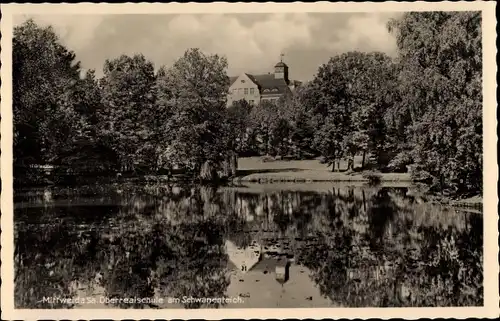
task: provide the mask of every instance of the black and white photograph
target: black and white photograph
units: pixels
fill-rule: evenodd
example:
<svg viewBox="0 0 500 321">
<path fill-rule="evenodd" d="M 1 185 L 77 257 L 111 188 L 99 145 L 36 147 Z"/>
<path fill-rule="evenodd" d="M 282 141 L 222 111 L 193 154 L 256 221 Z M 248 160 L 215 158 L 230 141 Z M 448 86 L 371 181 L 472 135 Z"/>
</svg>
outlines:
<svg viewBox="0 0 500 321">
<path fill-rule="evenodd" d="M 143 316 L 264 317 L 277 308 L 274 318 L 327 316 L 360 317 L 427 315 L 493 317 L 499 313 L 498 285 L 496 117 L 494 3 L 417 3 L 399 4 L 328 4 L 321 10 L 312 3 L 295 5 L 240 4 L 112 5 L 108 6 L 78 5 L 2 5 L 2 308 L 9 318 L 52 316 L 102 318 Z M 363 311 L 351 308 L 391 308 Z"/>
</svg>

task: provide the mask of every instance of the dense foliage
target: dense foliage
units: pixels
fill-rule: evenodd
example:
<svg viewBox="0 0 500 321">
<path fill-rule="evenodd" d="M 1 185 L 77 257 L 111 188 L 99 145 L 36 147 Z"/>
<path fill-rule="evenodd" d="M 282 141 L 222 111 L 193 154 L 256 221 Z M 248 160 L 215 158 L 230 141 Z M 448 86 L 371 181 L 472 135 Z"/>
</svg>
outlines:
<svg viewBox="0 0 500 321">
<path fill-rule="evenodd" d="M 428 182 L 434 190 L 456 195 L 476 194 L 482 192 L 482 78 L 481 17 L 479 12 L 420 12 L 406 14 L 388 24 L 388 31 L 395 36 L 398 48 L 397 60 L 378 52 L 348 52 L 333 56 L 320 67 L 312 80 L 274 102 L 264 101 L 255 107 L 241 100 L 226 109 L 226 97 L 229 87 L 226 58 L 216 55 L 207 55 L 197 49 L 190 49 L 170 67 L 161 67 L 156 73 L 153 64 L 141 55 L 119 57 L 104 62 L 104 78 L 97 80 L 92 70 L 83 75 L 74 53 L 64 48 L 51 28 L 40 28 L 31 20 L 15 28 L 13 44 L 14 78 L 14 160 L 17 182 L 27 177 L 34 165 L 56 165 L 67 172 L 80 170 L 143 173 L 171 172 L 173 168 L 183 168 L 197 178 L 212 181 L 235 174 L 235 156 L 265 155 L 301 159 L 320 156 L 334 171 L 340 158 L 348 161 L 348 172 L 370 167 L 382 171 L 411 171 L 413 178 Z M 354 168 L 355 155 L 363 155 L 361 168 Z"/>
<path fill-rule="evenodd" d="M 229 86 L 229 79 L 226 74 L 227 64 L 226 59 L 217 55 L 207 56 L 197 49 L 193 49 L 188 51 L 168 69 L 164 70 L 158 79 L 159 83 L 158 88 L 163 93 L 158 102 L 161 107 L 169 116 L 164 122 L 164 132 L 169 134 L 169 138 L 165 137 L 168 153 L 165 157 L 172 163 L 179 164 L 201 174 L 204 179 L 212 180 L 216 176 L 215 172 L 221 163 L 228 157 L 229 145 L 234 138 L 227 126 L 227 120 L 226 99 Z"/>
<path fill-rule="evenodd" d="M 454 193 L 477 192 L 482 190 L 482 75 L 481 12 L 423 12 L 417 13 L 405 14 L 402 19 L 390 22 L 389 28 L 396 36 L 399 51 L 400 69 L 398 80 L 399 87 L 400 103 L 394 106 L 394 117 L 397 127 L 405 127 L 409 145 L 401 147 L 402 152 L 409 152 L 417 170 L 431 180 L 434 186 L 442 190 L 447 189 Z"/>
<path fill-rule="evenodd" d="M 65 156 L 70 155 L 79 148 L 81 144 L 91 141 L 92 126 L 91 109 L 97 107 L 91 92 L 86 92 L 84 88 L 93 84 L 92 73 L 88 73 L 82 80 L 79 75 L 80 67 L 74 60 L 74 54 L 59 44 L 57 37 L 50 27 L 42 29 L 35 25 L 32 21 L 28 22 L 14 30 L 13 49 L 13 114 L 15 126 L 13 138 L 14 150 L 14 165 L 28 165 L 49 163 L 58 164 L 64 163 Z M 30 173 L 15 170 L 16 176 L 21 174 L 30 175 Z"/>
<path fill-rule="evenodd" d="M 106 60 L 104 66 L 104 76 L 100 81 L 100 86 L 102 93 L 103 110 L 101 114 L 101 136 L 116 155 L 121 169 L 130 169 L 143 165 L 151 167 L 154 153 L 154 135 L 156 127 L 155 118 L 155 100 L 154 91 L 155 77 L 153 64 L 145 59 L 141 54 L 133 57 L 123 56 L 113 60 Z"/>
</svg>

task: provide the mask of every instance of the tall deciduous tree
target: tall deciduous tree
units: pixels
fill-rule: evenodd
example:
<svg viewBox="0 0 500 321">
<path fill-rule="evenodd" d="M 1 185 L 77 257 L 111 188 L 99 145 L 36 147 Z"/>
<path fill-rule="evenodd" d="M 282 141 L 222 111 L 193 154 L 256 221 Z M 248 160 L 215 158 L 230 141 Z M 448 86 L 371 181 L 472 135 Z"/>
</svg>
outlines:
<svg viewBox="0 0 500 321">
<path fill-rule="evenodd" d="M 399 57 L 401 68 L 399 93 L 401 97 L 401 104 L 398 109 L 405 117 L 399 117 L 409 125 L 410 145 L 411 154 L 415 161 L 417 170 L 431 178 L 436 188 L 458 194 L 475 193 L 482 190 L 482 69 L 481 12 L 421 12 L 404 14 L 401 18 L 390 22 L 389 30 L 395 34 L 399 50 Z"/>
<path fill-rule="evenodd" d="M 277 104 L 271 101 L 263 100 L 259 105 L 259 106 L 253 109 L 251 115 L 251 119 L 255 126 L 255 128 L 263 143 L 262 151 L 267 155 L 275 153 L 272 148 L 273 132 L 277 126 L 280 118 L 278 110 Z"/>
<path fill-rule="evenodd" d="M 36 164 L 69 165 L 75 170 L 93 157 L 91 153 L 77 153 L 81 147 L 90 145 L 97 139 L 91 128 L 97 122 L 98 91 L 91 71 L 82 79 L 80 75 L 80 64 L 75 59 L 74 53 L 63 46 L 51 27 L 41 28 L 31 19 L 14 29 L 13 48 L 13 92 L 14 140 L 14 163 L 16 168 L 29 166 Z M 22 172 L 16 171 L 16 176 Z"/>
<path fill-rule="evenodd" d="M 101 128 L 103 108 L 101 102 L 101 92 L 95 74 L 95 70 L 88 70 L 85 74 L 83 78 L 76 83 L 72 91 L 66 93 L 64 101 L 61 101 L 61 106 L 68 104 L 72 104 L 74 112 L 72 122 L 72 131 L 70 135 L 72 142 L 67 148 L 59 150 L 60 159 L 60 163 L 66 167 L 93 171 L 112 170 L 116 168 L 117 164 L 116 154 L 106 143 L 102 136 Z"/>
<path fill-rule="evenodd" d="M 248 150 L 248 143 L 249 135 L 248 131 L 251 126 L 250 119 L 250 115 L 252 111 L 253 106 L 249 104 L 246 100 L 239 100 L 241 101 L 236 101 L 227 109 L 228 123 L 232 135 L 235 139 L 231 148 L 238 153 L 244 152 Z"/>
<path fill-rule="evenodd" d="M 278 110 L 281 117 L 287 121 L 288 129 L 288 139 L 290 151 L 297 159 L 302 159 L 305 155 L 310 156 L 315 154 L 314 150 L 312 146 L 315 128 L 311 121 L 311 116 L 310 109 L 307 102 L 306 95 L 309 89 L 309 85 L 304 85 L 299 87 L 293 92 L 280 98 L 278 102 Z"/>
<path fill-rule="evenodd" d="M 382 153 L 386 146 L 386 136 L 385 113 L 388 108 L 393 105 L 396 98 L 394 94 L 395 80 L 395 66 L 390 57 L 382 53 L 376 52 L 366 53 L 354 51 L 332 57 L 328 63 L 320 67 L 317 75 L 311 84 L 311 88 L 307 94 L 313 117 L 317 122 L 317 129 L 315 139 L 316 147 L 331 165 L 339 158 L 348 158 L 348 170 L 353 169 L 353 157 L 359 153 L 363 153 L 363 165 L 365 153 L 373 153 L 379 165 L 383 164 Z"/>
<path fill-rule="evenodd" d="M 348 82 L 347 94 L 351 112 L 350 123 L 350 130 L 344 138 L 344 148 L 350 158 L 361 152 L 363 156 L 362 167 L 364 163 L 366 153 L 373 154 L 377 166 L 382 167 L 386 166 L 386 158 L 384 154 L 386 147 L 386 127 L 384 116 L 388 108 L 392 106 L 396 98 L 395 91 L 396 74 L 394 65 L 391 58 L 382 53 L 376 52 L 366 53 L 352 52 L 345 55 L 345 62 L 347 71 L 344 75 Z"/>
<path fill-rule="evenodd" d="M 59 135 L 62 131 L 57 128 L 66 125 L 60 122 L 65 115 L 66 110 L 61 109 L 58 103 L 67 89 L 79 79 L 79 64 L 74 62 L 74 54 L 61 45 L 57 36 L 51 27 L 42 28 L 36 25 L 33 20 L 29 20 L 14 29 L 13 48 L 13 98 L 14 144 L 14 164 L 40 164 L 53 162 L 56 157 L 54 153 L 58 147 L 53 145 L 58 142 L 58 138 L 65 136 L 66 132 Z"/>
<path fill-rule="evenodd" d="M 101 132 L 103 137 L 117 154 L 123 169 L 131 170 L 143 166 L 151 167 L 154 163 L 154 147 L 151 139 L 155 130 L 155 76 L 153 64 L 142 55 L 136 55 L 132 57 L 124 55 L 116 59 L 106 60 L 104 66 L 104 76 L 100 82 L 102 93 L 102 101 L 104 108 L 102 115 L 102 125 Z"/>
<path fill-rule="evenodd" d="M 160 102 L 171 112 L 172 116 L 168 122 L 168 130 L 171 134 L 170 145 L 170 157 L 172 161 L 179 163 L 193 170 L 196 175 L 206 180 L 212 180 L 216 177 L 222 163 L 227 157 L 228 147 L 234 138 L 228 135 L 226 108 L 226 102 L 229 85 L 229 79 L 226 73 L 227 65 L 227 60 L 217 55 L 206 55 L 198 49 L 190 49 L 167 70 L 163 76 L 164 94 Z"/>
</svg>

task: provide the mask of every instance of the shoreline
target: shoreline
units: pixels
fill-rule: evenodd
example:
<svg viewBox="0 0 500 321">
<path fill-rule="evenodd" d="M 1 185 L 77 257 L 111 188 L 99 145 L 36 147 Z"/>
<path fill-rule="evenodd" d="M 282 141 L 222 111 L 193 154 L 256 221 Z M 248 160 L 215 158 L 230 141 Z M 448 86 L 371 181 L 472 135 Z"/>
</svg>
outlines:
<svg viewBox="0 0 500 321">
<path fill-rule="evenodd" d="M 323 177 L 316 177 L 317 174 L 309 176 L 307 174 L 298 176 L 298 175 L 283 176 L 264 173 L 253 174 L 232 178 L 231 181 L 238 183 L 242 182 L 257 183 L 284 183 L 288 182 L 297 183 L 320 182 L 356 182 L 369 183 L 370 179 L 363 176 L 361 172 L 350 175 L 336 172 L 331 173 L 335 175 L 325 175 L 322 172 Z M 377 173 L 381 183 L 388 182 L 395 183 L 393 182 L 410 183 L 414 183 L 409 174 L 403 173 Z"/>
<path fill-rule="evenodd" d="M 276 180 L 278 179 L 256 181 L 241 179 L 241 177 L 237 177 L 218 186 L 223 189 L 235 189 L 247 192 L 268 192 L 284 190 L 320 192 L 329 191 L 333 188 L 341 187 L 346 188 L 366 188 L 370 189 L 387 188 L 411 188 L 417 186 L 410 180 L 393 180 L 381 179 L 377 184 L 372 184 L 366 179 L 359 177 L 349 180 L 303 180 L 292 179 L 286 180 Z M 483 200 L 482 195 L 477 195 L 462 199 L 455 199 L 451 197 L 429 194 L 422 192 L 418 192 L 412 196 L 426 203 L 445 205 L 457 208 L 468 209 L 483 209 Z M 174 186 L 186 181 L 178 180 L 171 180 L 167 181 L 164 176 L 158 176 L 143 178 L 136 177 L 130 180 L 122 180 L 121 182 L 113 181 L 108 182 L 100 186 L 104 188 L 107 186 L 116 186 L 120 183 L 128 184 L 159 184 L 168 183 Z M 30 191 L 32 192 L 38 190 L 41 194 L 46 188 L 59 190 L 68 192 L 79 186 L 65 185 L 26 185 L 17 187 L 19 193 L 23 194 Z M 79 187 L 84 189 L 96 185 L 88 182 Z M 82 194 L 94 194 L 94 191 L 89 191 Z"/>
<path fill-rule="evenodd" d="M 214 183 L 215 185 L 233 188 L 244 188 L 249 185 L 260 190 L 291 189 L 323 190 L 335 185 L 364 188 L 378 188 L 382 187 L 397 188 L 410 188 L 420 185 L 414 181 L 409 173 L 382 173 L 369 170 L 359 170 L 360 161 L 355 162 L 359 171 L 352 172 L 340 171 L 332 172 L 330 168 L 316 160 L 277 160 L 265 162 L 259 157 L 243 157 L 238 159 L 238 168 L 235 176 Z M 52 186 L 65 186 L 70 189 L 79 185 L 93 185 L 97 183 L 114 185 L 126 183 L 139 184 L 146 183 L 161 184 L 165 183 L 170 184 L 198 184 L 181 173 L 177 173 L 169 177 L 165 175 L 136 175 L 119 177 L 115 176 L 95 177 L 80 177 L 72 184 L 22 184 L 14 187 L 19 190 Z M 449 196 L 429 194 L 418 188 L 413 192 L 414 196 L 423 201 L 427 202 L 464 208 L 482 208 L 483 202 L 481 194 L 461 199 Z M 346 164 L 342 164 L 343 170 L 347 168 Z"/>
</svg>

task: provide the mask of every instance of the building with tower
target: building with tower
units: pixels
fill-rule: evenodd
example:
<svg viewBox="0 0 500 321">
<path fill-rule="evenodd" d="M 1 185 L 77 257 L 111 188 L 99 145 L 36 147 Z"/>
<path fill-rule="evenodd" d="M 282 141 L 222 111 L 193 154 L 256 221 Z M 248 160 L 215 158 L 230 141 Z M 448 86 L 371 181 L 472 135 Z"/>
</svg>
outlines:
<svg viewBox="0 0 500 321">
<path fill-rule="evenodd" d="M 254 75 L 247 73 L 243 73 L 236 77 L 230 77 L 230 84 L 227 102 L 227 106 L 231 106 L 233 102 L 245 99 L 248 103 L 256 105 L 264 100 L 275 101 L 287 93 L 291 93 L 296 87 L 300 86 L 301 82 L 295 81 L 289 79 L 289 68 L 283 61 L 283 55 L 281 55 L 281 60 L 274 66 L 274 73 L 263 74 L 259 75 Z"/>
</svg>

